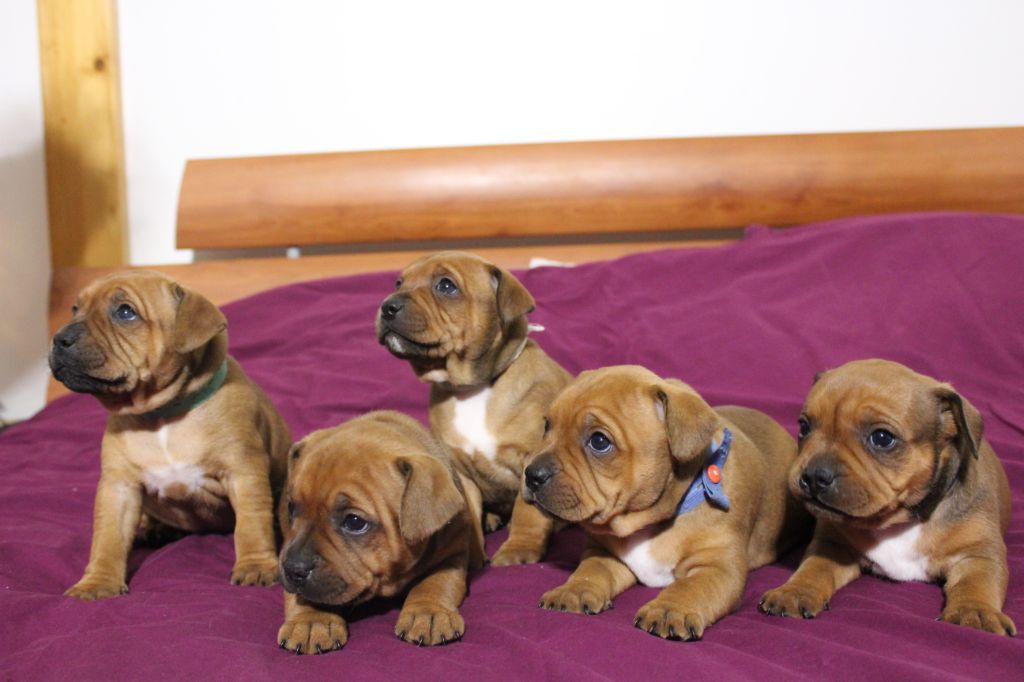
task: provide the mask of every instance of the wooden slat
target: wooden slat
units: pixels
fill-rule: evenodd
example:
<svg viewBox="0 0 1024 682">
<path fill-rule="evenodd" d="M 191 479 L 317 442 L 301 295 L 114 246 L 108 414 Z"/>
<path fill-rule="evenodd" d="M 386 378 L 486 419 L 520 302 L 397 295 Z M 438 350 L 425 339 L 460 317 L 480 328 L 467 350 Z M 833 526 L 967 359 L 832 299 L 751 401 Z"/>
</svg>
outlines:
<svg viewBox="0 0 1024 682">
<path fill-rule="evenodd" d="M 204 261 L 185 265 L 171 265 L 151 267 L 202 293 L 218 306 L 278 286 L 309 280 L 381 271 L 397 271 L 416 258 L 434 249 L 400 251 L 306 256 L 299 259 L 261 258 Z M 479 255 L 507 268 L 527 268 L 531 258 L 538 257 L 569 263 L 581 263 L 615 258 L 630 253 L 676 247 L 703 248 L 724 243 L 725 239 L 689 241 L 639 241 L 615 243 L 559 245 L 538 245 L 473 249 Z M 79 291 L 92 280 L 118 270 L 131 268 L 64 267 L 55 269 L 52 282 L 49 312 L 49 325 L 51 336 L 70 319 L 70 310 Z M 67 394 L 67 389 L 51 378 L 48 387 L 48 400 Z M 381 291 L 382 299 L 389 292 Z"/>
<path fill-rule="evenodd" d="M 348 243 L 671 230 L 738 226 L 754 222 L 784 225 L 859 214 L 924 210 L 1024 211 L 1024 128 L 706 138 L 495 146 L 199 160 L 187 163 L 179 202 L 178 246 L 204 249 Z"/>
<path fill-rule="evenodd" d="M 124 166 L 115 0 L 37 0 L 44 113 L 45 144 L 51 253 L 54 265 L 117 265 L 126 262 L 126 232 Z"/>
</svg>

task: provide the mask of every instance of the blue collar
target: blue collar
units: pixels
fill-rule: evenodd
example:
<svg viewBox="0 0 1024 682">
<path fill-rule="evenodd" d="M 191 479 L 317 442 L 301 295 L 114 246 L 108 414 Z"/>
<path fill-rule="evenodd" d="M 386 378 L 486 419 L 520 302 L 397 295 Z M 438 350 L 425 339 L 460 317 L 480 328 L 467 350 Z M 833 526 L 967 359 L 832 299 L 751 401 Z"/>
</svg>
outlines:
<svg viewBox="0 0 1024 682">
<path fill-rule="evenodd" d="M 226 358 L 210 380 L 197 390 L 191 393 L 177 398 L 149 412 L 139 415 L 145 418 L 160 419 L 170 419 L 184 414 L 206 401 L 218 391 L 224 383 L 228 372 L 228 363 Z"/>
<path fill-rule="evenodd" d="M 712 440 L 709 452 L 702 467 L 687 490 L 677 508 L 677 517 L 697 507 L 706 500 L 710 503 L 724 510 L 730 510 L 730 503 L 724 491 L 722 483 L 724 472 L 724 465 L 729 453 L 732 440 L 732 435 L 729 429 L 725 427 L 722 441 L 719 446 Z"/>
</svg>

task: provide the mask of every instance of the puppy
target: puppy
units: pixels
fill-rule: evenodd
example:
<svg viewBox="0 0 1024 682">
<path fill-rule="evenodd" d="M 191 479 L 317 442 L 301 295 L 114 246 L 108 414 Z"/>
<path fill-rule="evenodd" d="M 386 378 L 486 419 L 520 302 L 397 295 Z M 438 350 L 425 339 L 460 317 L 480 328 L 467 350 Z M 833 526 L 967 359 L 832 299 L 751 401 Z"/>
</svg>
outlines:
<svg viewBox="0 0 1024 682">
<path fill-rule="evenodd" d="M 458 610 L 465 594 L 467 571 L 481 566 L 484 560 L 480 494 L 472 482 L 455 472 L 449 451 L 414 419 L 395 412 L 372 412 L 330 429 L 316 431 L 297 443 L 291 451 L 287 492 L 278 509 L 285 540 L 280 559 L 285 596 L 285 621 L 277 634 L 280 647 L 302 654 L 317 654 L 341 648 L 348 640 L 347 624 L 338 611 L 341 606 L 360 604 L 375 597 L 390 597 L 411 586 L 394 630 L 398 638 L 420 645 L 446 644 L 461 639 L 465 626 Z"/>
<path fill-rule="evenodd" d="M 265 585 L 275 582 L 277 569 L 272 494 L 283 482 L 290 439 L 288 429 L 266 396 L 227 353 L 226 318 L 211 302 L 158 273 L 138 271 L 108 276 L 89 285 L 79 296 L 70 322 L 54 336 L 49 359 L 53 376 L 73 391 L 93 394 L 110 413 L 101 447 L 101 475 L 96 496 L 92 545 L 84 577 L 65 594 L 89 601 L 126 594 L 126 562 L 137 529 L 156 534 L 165 526 L 192 532 L 234 532 L 236 561 L 230 578 L 234 584 Z"/>
<path fill-rule="evenodd" d="M 636 583 L 665 589 L 636 613 L 633 625 L 665 639 L 699 640 L 707 627 L 740 604 L 748 571 L 773 561 L 781 551 L 801 538 L 810 520 L 787 495 L 785 475 L 796 454 L 796 442 L 766 414 L 738 406 L 711 408 L 691 387 L 679 381 L 662 379 L 640 366 L 619 366 L 584 372 L 555 399 L 546 422 L 543 446 L 525 470 L 523 496 L 552 515 L 582 525 L 589 535 L 580 565 L 564 585 L 542 595 L 540 606 L 547 609 L 595 614 L 610 608 L 614 597 Z"/>
<path fill-rule="evenodd" d="M 982 419 L 977 410 L 951 387 L 893 362 L 876 359 L 852 362 L 817 376 L 800 417 L 800 453 L 789 474 L 789 489 L 818 518 L 814 536 L 800 567 L 784 585 L 765 594 L 759 606 L 767 614 L 813 617 L 827 608 L 832 594 L 861 575 L 862 568 L 897 581 L 944 581 L 946 602 L 940 617 L 943 621 L 1012 636 L 1016 632 L 1014 623 L 1001 611 L 1009 579 L 1004 535 L 1010 515 L 1010 498 L 1007 477 L 995 453 L 982 436 Z"/>
<path fill-rule="evenodd" d="M 510 536 L 491 560 L 496 565 L 536 562 L 543 556 L 554 527 L 553 522 L 517 497 L 526 457 L 540 444 L 541 432 L 537 427 L 558 392 L 572 377 L 528 338 L 527 314 L 534 309 L 534 299 L 520 282 L 508 272 L 476 256 L 457 252 L 442 252 L 419 259 L 405 269 L 396 283 L 397 291 L 382 303 L 376 321 L 377 338 L 397 357 L 408 360 L 417 376 L 431 385 L 429 418 L 432 431 L 454 451 L 457 469 L 476 483 L 483 495 L 488 531 L 494 530 L 511 515 Z"/>
</svg>

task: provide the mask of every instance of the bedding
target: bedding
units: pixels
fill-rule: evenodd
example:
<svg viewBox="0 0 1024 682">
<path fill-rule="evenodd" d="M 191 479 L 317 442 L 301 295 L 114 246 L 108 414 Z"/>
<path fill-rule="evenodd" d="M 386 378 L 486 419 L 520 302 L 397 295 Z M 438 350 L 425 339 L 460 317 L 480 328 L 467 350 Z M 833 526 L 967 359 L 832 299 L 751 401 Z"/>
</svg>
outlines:
<svg viewBox="0 0 1024 682">
<path fill-rule="evenodd" d="M 58 400 L 32 419 L 0 433 L 0 678 L 9 679 L 406 679 L 650 679 L 691 677 L 721 679 L 1012 679 L 1024 671 L 1024 637 L 1009 639 L 937 622 L 943 599 L 937 584 L 893 583 L 866 575 L 834 595 L 831 611 L 814 620 L 768 618 L 755 610 L 761 593 L 784 582 L 799 560 L 802 549 L 750 574 L 741 608 L 709 629 L 700 643 L 667 642 L 632 628 L 633 613 L 657 591 L 635 586 L 617 599 L 613 610 L 593 617 L 539 610 L 539 595 L 564 581 L 577 562 L 583 539 L 579 529 L 563 530 L 540 565 L 484 569 L 474 574 L 462 610 L 468 629 L 461 643 L 421 650 L 393 637 L 400 600 L 366 605 L 350 618 L 350 641 L 343 651 L 301 658 L 278 649 L 274 639 L 282 620 L 282 588 L 241 588 L 228 584 L 234 553 L 229 535 L 189 536 L 159 548 L 135 548 L 129 564 L 129 596 L 87 604 L 60 595 L 79 578 L 87 558 L 104 413 L 92 397 L 75 395 Z M 539 268 L 518 274 L 537 300 L 535 339 L 569 371 L 633 362 L 689 382 L 712 404 L 737 403 L 767 411 L 794 434 L 801 403 L 815 372 L 859 357 L 885 357 L 954 384 L 984 415 L 987 437 L 1004 463 L 1013 492 L 1014 513 L 1007 538 L 1011 576 L 1005 612 L 1024 627 L 1024 217 L 996 215 L 913 214 L 848 219 L 784 230 L 752 226 L 741 241 L 721 248 L 660 251 L 571 268 Z M 232 353 L 275 402 L 297 437 L 372 409 L 398 409 L 425 421 L 428 388 L 374 340 L 374 309 L 393 286 L 394 272 L 294 284 L 226 306 Z M 505 531 L 487 537 L 489 555 L 501 544 Z"/>
</svg>

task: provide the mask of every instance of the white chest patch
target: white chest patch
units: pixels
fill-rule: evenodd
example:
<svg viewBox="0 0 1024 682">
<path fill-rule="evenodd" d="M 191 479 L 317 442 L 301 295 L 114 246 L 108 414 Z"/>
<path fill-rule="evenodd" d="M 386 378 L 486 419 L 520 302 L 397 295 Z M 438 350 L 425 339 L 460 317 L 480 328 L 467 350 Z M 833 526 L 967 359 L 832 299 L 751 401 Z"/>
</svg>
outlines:
<svg viewBox="0 0 1024 682">
<path fill-rule="evenodd" d="M 873 564 L 872 568 L 873 572 L 898 581 L 928 581 L 927 567 L 929 560 L 916 549 L 921 533 L 921 523 L 912 523 L 882 530 L 875 535 L 876 541 L 874 545 L 864 550 L 864 555 Z"/>
<path fill-rule="evenodd" d="M 149 494 L 163 497 L 170 486 L 179 484 L 185 487 L 188 492 L 194 493 L 201 489 L 205 476 L 205 471 L 200 467 L 193 464 L 173 464 L 163 467 L 146 469 L 143 474 L 143 483 Z"/>
<path fill-rule="evenodd" d="M 651 587 L 666 587 L 675 581 L 674 571 L 675 565 L 660 562 L 655 559 L 652 552 L 652 545 L 657 535 L 652 529 L 643 529 L 626 538 L 614 538 L 607 542 L 608 549 L 620 559 L 634 574 L 641 584 Z"/>
<path fill-rule="evenodd" d="M 478 453 L 490 460 L 494 460 L 497 450 L 497 441 L 486 425 L 487 404 L 492 392 L 490 388 L 485 388 L 463 397 L 457 395 L 454 399 L 454 410 L 453 427 L 461 441 L 460 447 L 468 454 Z"/>
<path fill-rule="evenodd" d="M 178 462 L 169 448 L 170 427 L 165 424 L 154 433 L 164 462 L 157 466 L 151 459 L 149 466 L 143 471 L 142 480 L 148 494 L 163 497 L 171 486 L 182 486 L 190 493 L 195 493 L 202 487 L 205 477 L 205 472 L 202 467 L 189 463 Z"/>
</svg>

